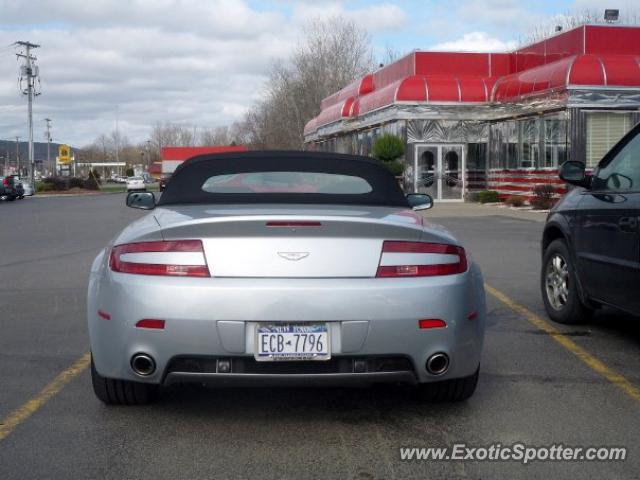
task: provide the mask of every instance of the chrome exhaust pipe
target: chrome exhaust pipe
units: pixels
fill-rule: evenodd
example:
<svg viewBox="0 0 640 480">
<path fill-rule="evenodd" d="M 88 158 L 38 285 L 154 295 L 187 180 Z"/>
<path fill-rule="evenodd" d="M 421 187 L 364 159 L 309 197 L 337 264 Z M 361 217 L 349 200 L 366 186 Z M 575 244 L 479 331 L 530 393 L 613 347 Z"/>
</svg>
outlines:
<svg viewBox="0 0 640 480">
<path fill-rule="evenodd" d="M 139 353 L 134 355 L 131 360 L 131 367 L 133 371 L 137 374 L 141 376 L 148 376 L 154 373 L 156 366 L 155 362 L 152 357 L 146 354 Z"/>
<path fill-rule="evenodd" d="M 444 353 L 440 352 L 432 355 L 427 359 L 426 366 L 427 371 L 433 375 L 442 375 L 448 370 L 449 366 L 449 357 Z"/>
</svg>

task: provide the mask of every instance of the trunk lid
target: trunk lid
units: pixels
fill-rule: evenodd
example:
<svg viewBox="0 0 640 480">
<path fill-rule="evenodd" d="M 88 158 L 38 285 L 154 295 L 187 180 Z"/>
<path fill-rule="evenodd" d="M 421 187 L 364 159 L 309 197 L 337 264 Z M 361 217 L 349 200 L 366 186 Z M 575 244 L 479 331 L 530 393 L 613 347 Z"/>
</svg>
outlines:
<svg viewBox="0 0 640 480">
<path fill-rule="evenodd" d="M 338 206 L 297 206 L 288 207 L 263 205 L 213 206 L 198 205 L 156 209 L 154 214 L 165 240 L 202 239 L 208 267 L 213 277 L 321 278 L 374 277 L 379 263 L 383 240 L 419 241 L 443 241 L 447 234 L 435 230 L 431 233 L 424 231 L 421 216 L 410 210 L 384 207 Z"/>
</svg>

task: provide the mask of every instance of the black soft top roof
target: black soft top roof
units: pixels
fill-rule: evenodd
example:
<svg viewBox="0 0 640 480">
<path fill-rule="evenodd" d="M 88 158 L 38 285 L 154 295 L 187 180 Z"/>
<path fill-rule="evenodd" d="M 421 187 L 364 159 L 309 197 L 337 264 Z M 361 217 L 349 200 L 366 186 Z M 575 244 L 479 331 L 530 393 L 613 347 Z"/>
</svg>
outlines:
<svg viewBox="0 0 640 480">
<path fill-rule="evenodd" d="M 251 151 L 200 155 L 189 159 L 177 167 L 157 205 L 194 204 L 240 204 L 273 203 L 306 204 L 342 204 L 409 207 L 408 202 L 392 173 L 379 162 L 368 157 L 320 152 L 274 151 Z M 213 193 L 202 191 L 202 184 L 212 176 L 249 172 L 306 172 L 329 173 L 361 177 L 372 186 L 371 192 L 360 194 L 285 193 Z"/>
</svg>

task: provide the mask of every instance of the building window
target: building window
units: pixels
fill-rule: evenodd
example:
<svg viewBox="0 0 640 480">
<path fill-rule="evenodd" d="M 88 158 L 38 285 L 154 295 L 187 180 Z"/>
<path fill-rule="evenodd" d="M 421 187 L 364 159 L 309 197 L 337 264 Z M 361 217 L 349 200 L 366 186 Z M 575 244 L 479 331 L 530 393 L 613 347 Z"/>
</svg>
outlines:
<svg viewBox="0 0 640 480">
<path fill-rule="evenodd" d="M 520 151 L 519 161 L 517 166 L 520 168 L 536 168 L 539 163 L 539 138 L 538 119 L 529 119 L 527 120 L 518 121 L 519 127 Z"/>
<path fill-rule="evenodd" d="M 627 113 L 607 112 L 588 112 L 586 119 L 586 163 L 588 168 L 594 168 L 605 154 L 632 128 L 633 124 L 631 114 Z"/>
<path fill-rule="evenodd" d="M 545 150 L 543 162 L 540 167 L 547 168 L 556 168 L 567 160 L 567 120 L 564 118 L 544 118 L 544 146 Z"/>
</svg>

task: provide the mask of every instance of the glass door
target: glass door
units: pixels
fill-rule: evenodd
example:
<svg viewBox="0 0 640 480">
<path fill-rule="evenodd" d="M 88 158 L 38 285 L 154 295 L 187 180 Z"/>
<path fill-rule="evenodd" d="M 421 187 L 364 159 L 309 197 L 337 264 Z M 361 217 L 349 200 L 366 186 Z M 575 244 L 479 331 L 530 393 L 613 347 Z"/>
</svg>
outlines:
<svg viewBox="0 0 640 480">
<path fill-rule="evenodd" d="M 439 200 L 459 200 L 463 199 L 463 183 L 464 179 L 463 160 L 463 146 L 459 145 L 448 145 L 440 147 L 440 161 L 439 170 L 441 173 L 441 187 Z"/>
<path fill-rule="evenodd" d="M 414 191 L 420 193 L 428 193 L 436 200 L 449 201 L 464 200 L 464 145 L 440 145 L 416 145 L 416 150 L 414 174 Z"/>
<path fill-rule="evenodd" d="M 414 191 L 418 193 L 426 193 L 432 196 L 436 200 L 438 193 L 437 165 L 438 159 L 438 146 L 416 146 L 416 153 L 414 173 Z"/>
</svg>

